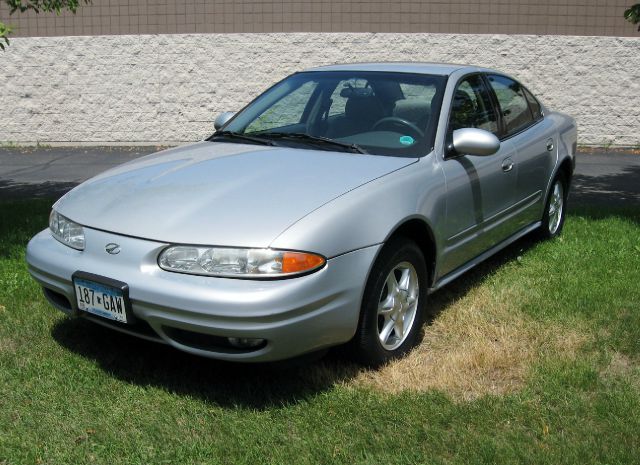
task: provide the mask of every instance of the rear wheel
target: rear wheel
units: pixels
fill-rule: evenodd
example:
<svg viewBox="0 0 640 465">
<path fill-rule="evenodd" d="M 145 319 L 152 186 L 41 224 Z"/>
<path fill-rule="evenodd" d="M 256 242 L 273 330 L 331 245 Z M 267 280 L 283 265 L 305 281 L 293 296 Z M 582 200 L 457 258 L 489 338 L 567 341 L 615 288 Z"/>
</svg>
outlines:
<svg viewBox="0 0 640 465">
<path fill-rule="evenodd" d="M 565 219 L 567 191 L 567 184 L 563 176 L 560 173 L 553 181 L 547 200 L 540 230 L 540 235 L 542 239 L 550 239 L 556 237 L 561 233 Z"/>
<path fill-rule="evenodd" d="M 427 269 L 424 257 L 420 249 L 414 242 L 404 238 L 395 238 L 385 245 L 373 267 L 365 289 L 359 324 L 356 334 L 351 343 L 353 353 L 360 362 L 372 366 L 378 366 L 403 355 L 417 344 L 424 318 L 427 293 Z"/>
</svg>

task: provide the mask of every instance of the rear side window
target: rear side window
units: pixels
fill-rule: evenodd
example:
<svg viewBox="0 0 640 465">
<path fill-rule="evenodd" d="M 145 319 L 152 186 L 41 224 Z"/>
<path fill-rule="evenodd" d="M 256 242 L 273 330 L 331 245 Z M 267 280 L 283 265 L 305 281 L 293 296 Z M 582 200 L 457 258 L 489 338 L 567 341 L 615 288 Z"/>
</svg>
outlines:
<svg viewBox="0 0 640 465">
<path fill-rule="evenodd" d="M 505 125 L 505 136 L 509 136 L 519 131 L 532 124 L 534 119 L 527 100 L 524 93 L 524 88 L 517 82 L 504 76 L 494 75 L 489 75 L 488 78 L 497 98 Z"/>
<path fill-rule="evenodd" d="M 541 106 L 537 99 L 525 88 L 523 87 L 524 94 L 529 104 L 534 120 L 538 120 L 542 118 Z"/>
</svg>

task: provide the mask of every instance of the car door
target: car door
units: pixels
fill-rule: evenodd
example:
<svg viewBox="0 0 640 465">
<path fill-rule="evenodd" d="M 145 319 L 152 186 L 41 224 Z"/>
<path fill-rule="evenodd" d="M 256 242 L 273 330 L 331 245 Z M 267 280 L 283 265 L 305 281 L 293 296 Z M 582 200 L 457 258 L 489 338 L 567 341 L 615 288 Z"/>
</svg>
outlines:
<svg viewBox="0 0 640 465">
<path fill-rule="evenodd" d="M 503 122 L 503 134 L 501 138 L 503 142 L 510 141 L 515 149 L 514 163 L 517 168 L 517 178 L 515 192 L 514 227 L 518 229 L 540 219 L 544 196 L 548 181 L 557 157 L 556 136 L 553 123 L 543 117 L 540 104 L 529 91 L 516 81 L 505 76 L 490 73 L 487 77 L 491 90 L 495 96 Z"/>
<path fill-rule="evenodd" d="M 445 155 L 442 167 L 445 175 L 447 193 L 446 204 L 446 223 L 445 228 L 446 242 L 441 264 L 441 274 L 446 274 L 472 259 L 510 235 L 511 229 L 504 222 L 509 213 L 514 201 L 517 171 L 514 161 L 515 151 L 510 141 L 504 141 L 496 153 L 488 156 L 477 156 L 449 152 Z M 452 98 L 447 137 L 450 142 L 454 130 L 469 127 L 485 129 L 499 136 L 501 128 L 495 105 L 483 76 L 478 73 L 462 77 L 457 84 Z"/>
</svg>

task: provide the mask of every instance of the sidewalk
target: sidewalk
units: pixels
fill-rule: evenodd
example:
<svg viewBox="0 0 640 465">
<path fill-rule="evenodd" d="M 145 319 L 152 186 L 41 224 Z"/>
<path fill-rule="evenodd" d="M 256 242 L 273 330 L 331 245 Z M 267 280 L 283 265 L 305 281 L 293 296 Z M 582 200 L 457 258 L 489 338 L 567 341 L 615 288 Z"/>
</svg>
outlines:
<svg viewBox="0 0 640 465">
<path fill-rule="evenodd" d="M 157 151 L 163 147 L 62 147 L 48 148 L 25 147 L 21 148 L 0 148 L 0 200 L 32 198 L 49 198 L 55 200 L 79 183 L 109 168 Z M 623 205 L 640 207 L 640 156 L 629 152 L 618 151 L 607 153 L 591 149 L 578 153 L 571 194 L 571 203 L 613 206 Z"/>
</svg>

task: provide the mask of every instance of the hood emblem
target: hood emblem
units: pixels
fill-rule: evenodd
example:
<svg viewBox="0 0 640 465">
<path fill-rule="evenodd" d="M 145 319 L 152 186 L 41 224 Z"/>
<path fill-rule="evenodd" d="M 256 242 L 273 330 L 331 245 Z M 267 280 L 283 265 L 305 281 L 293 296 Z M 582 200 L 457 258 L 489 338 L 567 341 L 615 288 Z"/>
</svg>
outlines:
<svg viewBox="0 0 640 465">
<path fill-rule="evenodd" d="M 115 243 L 110 243 L 105 246 L 105 251 L 110 254 L 113 255 L 120 253 L 120 249 L 121 250 L 119 245 Z"/>
</svg>

